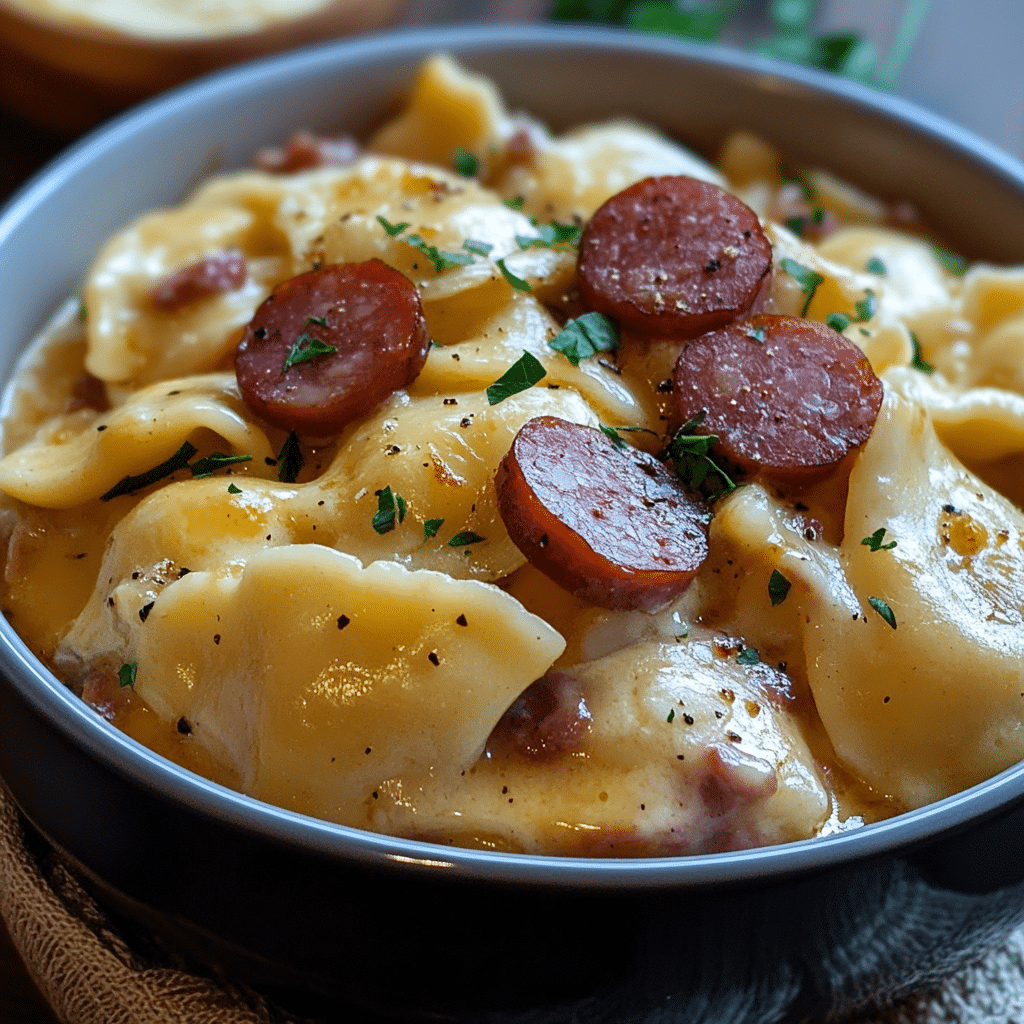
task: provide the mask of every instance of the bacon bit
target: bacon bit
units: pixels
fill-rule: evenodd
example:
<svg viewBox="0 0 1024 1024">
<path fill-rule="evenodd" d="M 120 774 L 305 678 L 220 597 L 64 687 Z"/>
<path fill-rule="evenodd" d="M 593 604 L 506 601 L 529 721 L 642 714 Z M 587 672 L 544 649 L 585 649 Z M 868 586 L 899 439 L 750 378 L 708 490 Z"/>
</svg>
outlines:
<svg viewBox="0 0 1024 1024">
<path fill-rule="evenodd" d="M 506 144 L 506 158 L 508 163 L 514 165 L 533 164 L 538 154 L 538 150 L 532 132 L 527 128 L 520 128 L 511 136 Z"/>
<path fill-rule="evenodd" d="M 323 137 L 302 129 L 295 133 L 284 148 L 268 148 L 258 151 L 253 160 L 254 167 L 269 173 L 283 174 L 308 169 L 327 166 L 341 167 L 350 165 L 360 154 L 359 143 L 352 136 Z"/>
<path fill-rule="evenodd" d="M 104 382 L 91 374 L 85 373 L 75 379 L 72 383 L 69 396 L 64 407 L 65 412 L 74 412 L 87 408 L 100 412 L 108 411 L 110 406 Z"/>
<path fill-rule="evenodd" d="M 245 260 L 237 250 L 218 250 L 173 272 L 156 283 L 150 294 L 151 304 L 163 313 L 173 313 L 202 300 L 240 288 L 244 284 L 247 274 Z"/>
</svg>

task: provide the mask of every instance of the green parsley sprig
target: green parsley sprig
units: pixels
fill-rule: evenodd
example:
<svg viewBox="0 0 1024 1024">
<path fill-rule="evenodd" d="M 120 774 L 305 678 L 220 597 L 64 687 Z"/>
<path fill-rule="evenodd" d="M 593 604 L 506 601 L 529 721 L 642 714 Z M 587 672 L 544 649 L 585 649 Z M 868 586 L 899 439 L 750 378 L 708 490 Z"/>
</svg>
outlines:
<svg viewBox="0 0 1024 1024">
<path fill-rule="evenodd" d="M 156 483 L 182 469 L 188 468 L 194 477 L 200 478 L 209 476 L 218 469 L 228 464 L 251 461 L 251 455 L 228 455 L 216 453 L 190 464 L 192 458 L 199 450 L 186 440 L 174 455 L 151 469 L 137 475 L 127 475 L 101 496 L 101 501 L 108 501 L 114 498 L 130 494 Z"/>
<path fill-rule="evenodd" d="M 737 485 L 731 479 L 710 457 L 710 449 L 720 438 L 714 434 L 696 434 L 696 430 L 706 418 L 707 410 L 702 410 L 679 428 L 667 447 L 667 455 L 672 461 L 679 476 L 688 487 L 705 495 L 711 502 L 737 489 Z"/>
<path fill-rule="evenodd" d="M 404 521 L 407 509 L 407 503 L 401 495 L 394 493 L 389 485 L 377 492 L 378 502 L 378 509 L 372 519 L 372 527 L 377 533 L 382 535 L 392 531 Z"/>
<path fill-rule="evenodd" d="M 574 366 L 578 366 L 581 359 L 592 357 L 599 352 L 613 352 L 618 349 L 620 342 L 619 330 L 613 321 L 599 312 L 589 312 L 567 322 L 561 332 L 547 343 L 551 348 L 563 354 Z"/>
<path fill-rule="evenodd" d="M 493 406 L 510 397 L 533 386 L 546 376 L 546 371 L 541 363 L 530 352 L 524 351 L 522 357 L 491 385 L 487 387 L 486 392 L 489 404 Z"/>
</svg>

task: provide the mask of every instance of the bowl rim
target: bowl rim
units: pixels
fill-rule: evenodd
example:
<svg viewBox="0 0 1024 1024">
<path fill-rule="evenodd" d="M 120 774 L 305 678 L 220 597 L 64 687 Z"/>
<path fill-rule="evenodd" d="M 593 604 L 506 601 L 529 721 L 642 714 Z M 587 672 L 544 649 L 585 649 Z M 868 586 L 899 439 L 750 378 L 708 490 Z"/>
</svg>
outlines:
<svg viewBox="0 0 1024 1024">
<path fill-rule="evenodd" d="M 203 778 L 158 755 L 96 714 L 38 661 L 4 617 L 0 616 L 0 676 L 53 729 L 134 785 L 242 830 L 257 830 L 265 840 L 301 847 L 323 856 L 385 870 L 418 871 L 483 881 L 521 882 L 542 886 L 636 890 L 757 882 L 857 861 L 924 844 L 1005 809 L 1024 798 L 1024 760 L 957 794 L 879 822 L 835 834 L 778 845 L 725 853 L 651 858 L 586 858 L 510 853 L 455 847 L 358 830 L 276 807 Z M 465 58 L 517 46 L 552 51 L 602 49 L 637 55 L 661 55 L 766 79 L 829 95 L 955 152 L 1024 194 L 1024 165 L 982 138 L 908 101 L 829 74 L 722 47 L 604 27 L 539 24 L 404 29 L 322 44 L 238 65 L 175 88 L 113 119 L 69 147 L 14 193 L 0 214 L 0 252 L 19 225 L 93 160 L 177 111 L 274 80 L 283 81 L 311 68 L 415 58 L 443 49 Z"/>
</svg>

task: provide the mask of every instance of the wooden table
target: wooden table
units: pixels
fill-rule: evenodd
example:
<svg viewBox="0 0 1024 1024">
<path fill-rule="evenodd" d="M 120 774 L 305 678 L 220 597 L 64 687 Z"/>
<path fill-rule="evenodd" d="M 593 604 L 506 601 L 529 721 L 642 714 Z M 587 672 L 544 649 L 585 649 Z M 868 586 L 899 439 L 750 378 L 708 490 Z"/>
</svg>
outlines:
<svg viewBox="0 0 1024 1024">
<path fill-rule="evenodd" d="M 929 0 L 823 0 L 818 19 L 819 31 L 834 31 L 856 27 L 875 42 L 884 58 L 892 47 L 905 10 L 914 6 L 923 16 L 923 22 L 897 82 L 897 93 L 962 124 L 1021 159 L 1024 154 L 1024 75 L 1019 55 L 1024 46 L 1024 15 L 1016 0 Z M 9 195 L 22 181 L 60 151 L 68 141 L 43 132 L 0 109 L 0 198 Z M 410 25 L 439 21 L 522 21 L 537 18 L 548 8 L 546 0 L 411 0 L 406 19 Z M 37 993 L 4 929 L 0 926 L 0 1020 L 6 1024 L 56 1024 L 57 1018 Z M 764 2 L 752 2 L 731 27 L 726 41 L 742 46 L 764 34 Z"/>
</svg>

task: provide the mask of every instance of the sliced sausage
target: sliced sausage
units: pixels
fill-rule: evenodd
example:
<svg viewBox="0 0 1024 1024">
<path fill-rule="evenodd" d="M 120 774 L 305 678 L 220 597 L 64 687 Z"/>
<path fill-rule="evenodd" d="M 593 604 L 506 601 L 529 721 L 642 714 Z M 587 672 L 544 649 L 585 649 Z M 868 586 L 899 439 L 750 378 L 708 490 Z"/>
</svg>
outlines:
<svg viewBox="0 0 1024 1024">
<path fill-rule="evenodd" d="M 535 567 L 574 595 L 593 604 L 614 609 L 657 609 L 687 588 L 707 554 L 708 509 L 703 501 L 686 491 L 679 480 L 654 457 L 628 446 L 622 451 L 602 431 L 552 417 L 538 417 L 523 425 L 499 466 L 496 479 L 499 512 L 511 539 Z"/>
<path fill-rule="evenodd" d="M 418 291 L 404 275 L 375 258 L 364 263 L 328 265 L 279 284 L 257 310 L 246 329 L 236 352 L 235 371 L 245 403 L 260 416 L 281 428 L 320 437 L 336 433 L 348 422 L 368 412 L 395 391 L 413 382 L 423 367 L 430 344 Z"/>
<path fill-rule="evenodd" d="M 240 288 L 245 283 L 247 272 L 244 257 L 236 250 L 218 250 L 167 275 L 155 284 L 150 294 L 151 303 L 162 312 L 173 313 L 202 300 Z"/>
<path fill-rule="evenodd" d="M 738 198 L 714 184 L 685 176 L 649 177 L 619 192 L 598 209 L 582 234 L 578 267 L 581 293 L 592 308 L 618 320 L 623 327 L 649 337 L 690 338 L 761 309 L 768 296 L 773 251 L 756 214 Z"/>
<path fill-rule="evenodd" d="M 781 482 L 803 482 L 824 476 L 868 440 L 882 402 L 883 388 L 863 353 L 852 341 L 823 324 L 795 317 L 761 314 L 684 343 L 674 371 L 674 393 L 680 423 L 707 411 L 699 430 L 720 437 L 714 451 L 728 462 L 751 475 L 760 471 Z"/>
<path fill-rule="evenodd" d="M 526 688 L 507 710 L 495 727 L 488 741 L 488 752 L 498 756 L 512 752 L 533 759 L 544 759 L 581 748 L 591 727 L 592 719 L 579 678 L 570 671 L 552 670 Z"/>
</svg>

